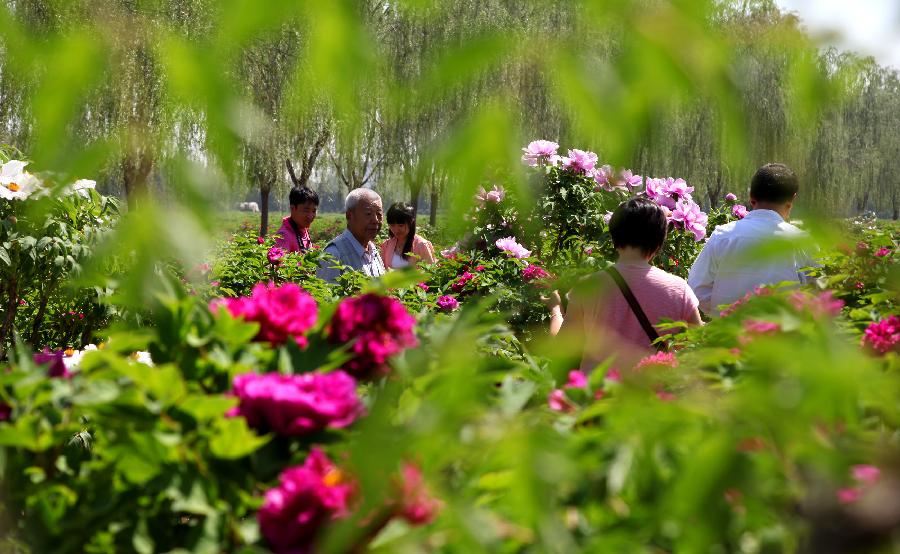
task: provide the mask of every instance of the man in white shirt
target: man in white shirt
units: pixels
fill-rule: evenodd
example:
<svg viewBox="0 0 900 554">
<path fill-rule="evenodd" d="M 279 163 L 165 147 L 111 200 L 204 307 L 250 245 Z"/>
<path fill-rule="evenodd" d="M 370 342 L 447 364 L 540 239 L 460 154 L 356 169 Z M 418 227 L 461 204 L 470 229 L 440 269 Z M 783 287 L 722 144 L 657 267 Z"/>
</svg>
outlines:
<svg viewBox="0 0 900 554">
<path fill-rule="evenodd" d="M 345 199 L 345 211 L 347 222 L 346 230 L 327 244 L 323 251 L 332 256 L 343 265 L 362 272 L 369 277 L 378 277 L 385 274 L 385 269 L 378 249 L 373 242 L 381 229 L 383 218 L 382 198 L 372 189 L 358 188 L 351 191 Z M 331 267 L 334 263 L 329 259 L 324 259 L 317 272 L 318 278 L 334 283 L 344 270 L 337 267 Z"/>
<path fill-rule="evenodd" d="M 721 306 L 732 304 L 761 285 L 770 285 L 786 282 L 804 283 L 805 277 L 801 270 L 813 264 L 812 260 L 791 241 L 805 234 L 801 229 L 787 222 L 799 187 L 797 177 L 790 168 L 781 164 L 767 164 L 758 170 L 751 181 L 750 202 L 752 209 L 743 219 L 717 227 L 690 269 L 688 283 L 698 298 L 701 310 L 712 317 L 719 316 Z M 762 252 L 766 245 L 783 242 L 777 253 Z"/>
</svg>

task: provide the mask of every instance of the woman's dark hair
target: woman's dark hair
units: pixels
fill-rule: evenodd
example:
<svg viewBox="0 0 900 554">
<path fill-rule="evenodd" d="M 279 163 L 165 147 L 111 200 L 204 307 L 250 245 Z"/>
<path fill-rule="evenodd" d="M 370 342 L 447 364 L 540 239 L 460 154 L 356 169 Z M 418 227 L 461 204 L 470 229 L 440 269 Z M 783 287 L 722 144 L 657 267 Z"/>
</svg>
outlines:
<svg viewBox="0 0 900 554">
<path fill-rule="evenodd" d="M 291 206 L 304 204 L 311 202 L 317 206 L 318 206 L 320 202 L 318 194 L 310 188 L 303 186 L 305 187 L 296 187 L 292 188 L 289 194 L 289 202 Z"/>
<path fill-rule="evenodd" d="M 619 205 L 611 217 L 609 224 L 609 230 L 615 247 L 620 248 L 630 246 L 639 248 L 643 254 L 648 255 L 657 251 L 665 243 L 668 227 L 667 217 L 661 206 L 651 199 L 646 197 L 635 197 Z"/>
<path fill-rule="evenodd" d="M 758 202 L 770 202 L 776 204 L 784 204 L 792 200 L 799 190 L 798 180 L 794 172 L 785 165 L 778 163 L 771 163 L 759 168 L 751 180 L 750 197 Z"/>
<path fill-rule="evenodd" d="M 388 224 L 406 224 L 408 227 L 408 232 L 402 252 L 402 256 L 405 261 L 409 259 L 408 253 L 411 252 L 416 229 L 416 216 L 415 209 L 410 205 L 403 202 L 396 202 L 389 207 L 386 214 L 386 219 Z M 393 233 L 388 230 L 389 237 L 393 237 Z"/>
</svg>

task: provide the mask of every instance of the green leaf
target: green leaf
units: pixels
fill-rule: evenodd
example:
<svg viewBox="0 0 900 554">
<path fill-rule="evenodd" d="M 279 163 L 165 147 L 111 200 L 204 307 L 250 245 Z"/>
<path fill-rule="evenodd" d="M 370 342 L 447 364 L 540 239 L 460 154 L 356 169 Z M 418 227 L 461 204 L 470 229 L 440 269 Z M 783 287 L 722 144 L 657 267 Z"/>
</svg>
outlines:
<svg viewBox="0 0 900 554">
<path fill-rule="evenodd" d="M 241 417 L 222 419 L 217 424 L 209 444 L 212 454 L 217 457 L 225 459 L 235 459 L 244 457 L 256 451 L 270 440 L 271 436 L 258 436 L 248 427 L 245 419 Z"/>
<path fill-rule="evenodd" d="M 237 399 L 232 397 L 219 396 L 189 395 L 178 404 L 178 408 L 192 416 L 195 420 L 204 421 L 221 417 L 231 408 L 237 404 Z"/>
</svg>

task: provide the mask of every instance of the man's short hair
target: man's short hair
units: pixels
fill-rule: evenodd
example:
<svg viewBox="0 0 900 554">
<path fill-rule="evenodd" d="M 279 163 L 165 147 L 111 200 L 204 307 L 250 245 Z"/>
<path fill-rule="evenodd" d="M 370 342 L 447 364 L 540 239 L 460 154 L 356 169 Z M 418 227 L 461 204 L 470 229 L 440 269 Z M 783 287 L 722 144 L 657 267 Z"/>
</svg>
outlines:
<svg viewBox="0 0 900 554">
<path fill-rule="evenodd" d="M 310 188 L 303 186 L 305 187 L 296 187 L 292 188 L 289 194 L 289 201 L 291 206 L 302 205 L 310 202 L 318 206 L 320 202 L 318 194 Z"/>
<path fill-rule="evenodd" d="M 766 202 L 778 204 L 784 204 L 792 200 L 799 190 L 798 180 L 794 172 L 788 167 L 779 163 L 770 163 L 759 168 L 751 180 L 750 197 L 759 202 Z"/>
<path fill-rule="evenodd" d="M 609 229 L 615 248 L 621 248 L 631 246 L 639 249 L 643 254 L 648 255 L 657 251 L 664 243 L 668 228 L 668 221 L 665 213 L 659 204 L 647 197 L 635 197 L 619 205 L 611 217 L 609 224 Z"/>
<path fill-rule="evenodd" d="M 367 198 L 371 200 L 377 200 L 381 202 L 381 196 L 372 189 L 364 188 L 358 188 L 351 191 L 347 196 L 345 200 L 344 209 L 345 213 L 354 209 L 360 200 Z"/>
</svg>

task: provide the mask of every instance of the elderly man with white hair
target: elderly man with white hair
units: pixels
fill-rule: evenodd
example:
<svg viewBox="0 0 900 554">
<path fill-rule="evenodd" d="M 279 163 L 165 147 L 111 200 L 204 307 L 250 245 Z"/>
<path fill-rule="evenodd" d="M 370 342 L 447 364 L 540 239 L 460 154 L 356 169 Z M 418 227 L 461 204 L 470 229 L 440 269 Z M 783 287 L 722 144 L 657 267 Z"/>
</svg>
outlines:
<svg viewBox="0 0 900 554">
<path fill-rule="evenodd" d="M 331 255 L 343 265 L 362 272 L 369 277 L 378 277 L 385 274 L 385 268 L 378 249 L 373 241 L 381 230 L 383 218 L 382 198 L 372 189 L 358 188 L 351 191 L 345 199 L 345 211 L 347 223 L 346 230 L 327 244 L 323 252 Z M 330 260 L 326 260 L 321 263 L 317 275 L 328 282 L 334 282 L 345 270 L 330 266 L 334 263 Z"/>
</svg>

